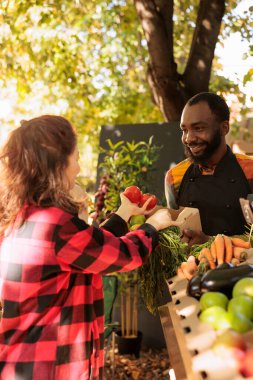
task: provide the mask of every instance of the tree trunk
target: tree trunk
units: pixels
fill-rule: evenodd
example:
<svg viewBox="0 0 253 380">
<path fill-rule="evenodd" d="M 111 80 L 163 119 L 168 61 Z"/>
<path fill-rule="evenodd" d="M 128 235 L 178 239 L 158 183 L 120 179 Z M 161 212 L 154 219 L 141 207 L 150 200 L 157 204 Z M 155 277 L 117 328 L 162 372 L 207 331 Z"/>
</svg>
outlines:
<svg viewBox="0 0 253 380">
<path fill-rule="evenodd" d="M 222 20 L 225 10 L 225 0 L 200 0 L 196 24 L 191 46 L 190 52 L 185 71 L 181 76 L 177 71 L 177 66 L 174 59 L 173 48 L 173 16 L 174 4 L 173 0 L 134 0 L 137 12 L 140 19 L 147 43 L 150 57 L 150 61 L 148 69 L 148 81 L 154 101 L 161 111 L 166 121 L 178 121 L 185 103 L 190 97 L 199 92 L 208 91 L 213 58 Z"/>
</svg>

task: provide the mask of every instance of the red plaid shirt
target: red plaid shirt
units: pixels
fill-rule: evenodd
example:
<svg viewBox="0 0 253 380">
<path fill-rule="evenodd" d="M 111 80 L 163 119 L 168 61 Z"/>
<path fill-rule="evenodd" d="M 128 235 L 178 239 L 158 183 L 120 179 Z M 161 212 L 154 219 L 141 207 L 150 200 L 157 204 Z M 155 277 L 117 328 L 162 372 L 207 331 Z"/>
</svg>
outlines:
<svg viewBox="0 0 253 380">
<path fill-rule="evenodd" d="M 45 209 L 31 206 L 27 210 L 27 219 L 21 228 L 14 230 L 0 243 L 0 295 L 3 306 L 3 313 L 0 325 L 0 380 L 72 380 L 102 379 L 104 359 L 103 345 L 104 317 L 102 280 L 100 275 L 117 271 L 129 271 L 141 266 L 157 242 L 157 232 L 151 225 L 145 224 L 137 230 L 121 237 L 117 237 L 127 232 L 127 224 L 116 214 L 100 229 L 88 225 L 77 217 L 54 207 Z"/>
</svg>

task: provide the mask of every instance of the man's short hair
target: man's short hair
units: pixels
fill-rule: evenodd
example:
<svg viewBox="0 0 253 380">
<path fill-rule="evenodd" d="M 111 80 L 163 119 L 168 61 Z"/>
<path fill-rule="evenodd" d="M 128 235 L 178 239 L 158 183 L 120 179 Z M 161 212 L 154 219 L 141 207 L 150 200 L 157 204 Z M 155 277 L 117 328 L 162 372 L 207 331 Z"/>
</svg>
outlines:
<svg viewBox="0 0 253 380">
<path fill-rule="evenodd" d="M 197 104 L 201 102 L 206 102 L 214 115 L 216 115 L 217 119 L 222 122 L 223 121 L 229 121 L 230 115 L 230 111 L 226 102 L 222 97 L 214 93 L 208 92 L 201 92 L 190 98 L 186 104 L 187 105 L 191 106 Z"/>
</svg>

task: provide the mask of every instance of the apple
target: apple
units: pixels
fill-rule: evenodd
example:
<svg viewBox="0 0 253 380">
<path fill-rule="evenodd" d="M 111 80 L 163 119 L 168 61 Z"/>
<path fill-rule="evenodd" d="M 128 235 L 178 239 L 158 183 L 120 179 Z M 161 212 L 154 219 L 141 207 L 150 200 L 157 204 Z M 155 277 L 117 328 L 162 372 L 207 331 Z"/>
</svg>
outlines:
<svg viewBox="0 0 253 380">
<path fill-rule="evenodd" d="M 131 226 L 130 226 L 129 230 L 132 231 L 134 231 L 142 225 L 140 224 L 135 224 Z"/>
<path fill-rule="evenodd" d="M 146 209 L 149 210 L 153 209 L 157 204 L 158 201 L 156 196 L 152 194 L 148 193 L 144 193 L 146 194 L 143 194 L 141 199 L 140 202 L 140 206 L 142 207 L 147 200 L 151 198 L 151 200 L 148 205 Z"/>
<path fill-rule="evenodd" d="M 251 320 L 242 314 L 238 312 L 229 312 L 228 310 L 228 313 L 231 317 L 231 328 L 237 332 L 240 333 L 244 333 L 252 329 L 253 327 Z"/>
<path fill-rule="evenodd" d="M 128 187 L 124 190 L 123 195 L 125 196 L 133 203 L 134 203 L 138 205 L 141 201 L 142 197 L 142 193 L 139 187 L 133 185 Z"/>
<path fill-rule="evenodd" d="M 247 378 L 248 377 L 253 377 L 253 348 L 249 348 L 246 352 L 244 356 L 241 361 L 240 370 L 241 374 Z"/>
<path fill-rule="evenodd" d="M 226 314 L 227 313 L 225 309 L 223 307 L 219 306 L 212 306 L 202 311 L 199 317 L 200 321 L 204 323 L 206 323 L 213 327 L 215 329 L 217 329 L 217 324 L 222 317 L 222 315 L 224 319 L 224 314 Z"/>
<path fill-rule="evenodd" d="M 228 311 L 232 313 L 236 313 L 238 312 L 250 319 L 253 319 L 253 298 L 243 294 L 240 295 L 235 297 L 230 300 L 228 304 Z"/>
<path fill-rule="evenodd" d="M 228 303 L 228 299 L 226 295 L 220 292 L 211 292 L 211 291 L 203 294 L 200 299 L 200 309 L 203 310 L 204 310 L 212 306 L 219 306 L 225 309 L 226 309 Z"/>
<path fill-rule="evenodd" d="M 236 282 L 236 284 L 234 285 L 232 293 L 233 297 L 239 296 L 239 295 L 243 294 L 253 297 L 253 278 L 249 277 L 245 277 Z"/>
<path fill-rule="evenodd" d="M 231 329 L 227 329 L 227 330 L 222 331 L 216 338 L 212 346 L 212 348 L 216 354 L 223 355 L 226 351 L 226 349 L 235 349 L 243 351 L 246 351 L 247 345 L 246 347 L 246 343 L 241 334 Z"/>
<path fill-rule="evenodd" d="M 145 223 L 146 219 L 147 218 L 143 215 L 135 215 L 131 217 L 129 221 L 129 225 L 132 226 L 137 224 L 141 224 Z"/>
</svg>

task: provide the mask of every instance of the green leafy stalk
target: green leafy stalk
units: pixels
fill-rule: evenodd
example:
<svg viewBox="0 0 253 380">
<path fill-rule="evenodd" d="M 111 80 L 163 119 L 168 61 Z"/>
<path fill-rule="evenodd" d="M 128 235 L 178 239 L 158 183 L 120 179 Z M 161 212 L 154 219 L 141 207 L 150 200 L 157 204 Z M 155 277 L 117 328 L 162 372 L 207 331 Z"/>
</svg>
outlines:
<svg viewBox="0 0 253 380">
<path fill-rule="evenodd" d="M 146 264 L 139 268 L 140 285 L 142 298 L 145 305 L 152 314 L 156 314 L 159 303 L 159 299 L 163 296 L 163 292 L 165 281 L 176 274 L 176 271 L 180 264 L 187 259 L 187 244 L 182 242 L 180 238 L 180 232 L 179 228 L 172 226 L 159 232 L 159 243 L 158 245 L 151 254 Z"/>
</svg>

